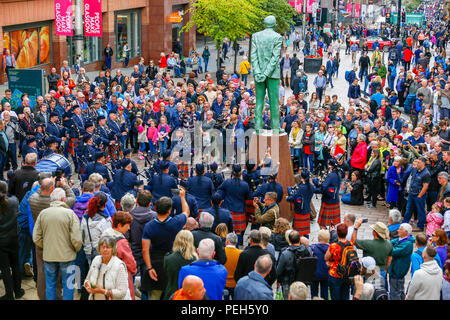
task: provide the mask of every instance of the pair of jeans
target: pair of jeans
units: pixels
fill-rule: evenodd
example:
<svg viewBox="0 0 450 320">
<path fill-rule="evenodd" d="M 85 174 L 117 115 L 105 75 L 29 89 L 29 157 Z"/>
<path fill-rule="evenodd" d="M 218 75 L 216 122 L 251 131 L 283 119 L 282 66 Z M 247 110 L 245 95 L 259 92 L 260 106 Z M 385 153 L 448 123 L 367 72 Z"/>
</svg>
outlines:
<svg viewBox="0 0 450 320">
<path fill-rule="evenodd" d="M 405 280 L 404 278 L 400 279 L 398 279 L 389 275 L 389 283 L 390 290 L 389 292 L 391 301 L 392 300 L 405 300 Z"/>
<path fill-rule="evenodd" d="M 409 223 L 410 220 L 415 209 L 417 212 L 418 220 L 417 227 L 423 230 L 426 222 L 425 201 L 427 196 L 426 194 L 420 198 L 416 195 L 409 194 L 408 196 L 406 210 L 403 221 L 403 223 Z"/>
<path fill-rule="evenodd" d="M 246 86 L 247 86 L 248 74 L 241 74 L 241 80 L 244 81 L 245 85 Z"/>
<path fill-rule="evenodd" d="M 208 69 L 208 65 L 209 57 L 208 59 L 204 58 L 205 72 L 208 72 L 207 67 Z"/>
<path fill-rule="evenodd" d="M 142 154 L 146 149 L 146 144 L 145 142 L 141 142 L 140 144 L 140 148 L 139 150 Z"/>
<path fill-rule="evenodd" d="M 163 138 L 165 139 L 162 141 L 158 141 L 160 154 L 162 154 L 167 148 L 167 138 Z"/>
<path fill-rule="evenodd" d="M 331 300 L 349 300 L 349 289 L 350 291 L 349 281 L 346 279 L 337 278 L 329 275 L 328 281 L 328 285 L 330 290 L 330 294 Z"/>
<path fill-rule="evenodd" d="M 24 268 L 24 264 L 29 262 L 31 266 L 32 264 L 31 254 L 32 250 L 32 245 L 33 243 L 32 238 L 28 231 L 21 230 L 19 233 L 19 248 L 18 253 L 20 270 L 22 275 L 22 277 L 25 273 Z"/>
<path fill-rule="evenodd" d="M 313 172 L 314 167 L 313 164 L 313 160 L 314 156 L 313 154 L 309 154 L 303 153 L 303 162 L 304 168 L 306 168 L 310 171 L 308 172 Z"/>
<path fill-rule="evenodd" d="M 321 102 L 323 94 L 324 88 L 320 87 L 316 87 L 316 92 L 320 101 Z"/>
<path fill-rule="evenodd" d="M 320 297 L 324 299 L 324 300 L 328 300 L 328 280 L 316 280 L 318 281 L 313 281 L 311 287 L 311 297 L 315 297 L 319 296 L 319 285 L 320 287 Z"/>
<path fill-rule="evenodd" d="M 73 262 L 48 262 L 44 261 L 45 282 L 46 286 L 46 300 L 57 300 L 56 287 L 58 276 L 58 272 L 62 273 L 61 274 L 61 278 L 63 289 L 63 300 L 73 300 L 74 292 L 74 288 L 73 275 L 75 271 Z"/>
<path fill-rule="evenodd" d="M 388 85 L 391 90 L 394 90 L 395 88 L 394 83 L 396 76 L 394 76 L 390 75 L 388 79 Z"/>
<path fill-rule="evenodd" d="M 290 150 L 291 148 L 291 157 L 293 160 L 297 159 L 298 160 L 298 164 L 300 167 L 301 163 L 301 149 L 299 148 L 295 148 L 291 147 Z"/>
<path fill-rule="evenodd" d="M 111 70 L 112 58 L 113 57 L 106 57 L 105 60 L 105 64 L 107 68 L 107 69 Z"/>
<path fill-rule="evenodd" d="M 174 69 L 174 73 L 176 78 L 181 77 L 182 77 L 182 74 L 180 68 L 175 66 Z"/>
<path fill-rule="evenodd" d="M 14 171 L 18 168 L 17 161 L 16 148 L 16 144 L 14 143 L 9 143 L 5 165 L 5 168 L 6 166 L 9 170 L 9 163 L 11 163 L 12 170 L 14 170 Z"/>
</svg>

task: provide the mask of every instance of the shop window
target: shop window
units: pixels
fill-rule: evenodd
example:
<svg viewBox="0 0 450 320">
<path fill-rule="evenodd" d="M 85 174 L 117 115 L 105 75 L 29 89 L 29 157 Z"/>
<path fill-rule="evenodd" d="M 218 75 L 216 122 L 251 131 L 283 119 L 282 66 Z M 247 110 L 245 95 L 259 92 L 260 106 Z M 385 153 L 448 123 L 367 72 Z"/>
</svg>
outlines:
<svg viewBox="0 0 450 320">
<path fill-rule="evenodd" d="M 130 58 L 137 57 L 141 56 L 141 15 L 140 11 L 126 11 L 122 12 L 115 12 L 115 33 L 116 37 L 115 46 L 116 60 L 123 61 L 124 59 L 124 46 L 127 41 L 130 51 Z"/>
<path fill-rule="evenodd" d="M 44 26 L 40 26 L 8 31 L 4 29 L 3 36 L 3 50 L 9 49 L 14 56 L 16 61 L 16 68 L 21 69 L 30 68 L 39 65 L 50 63 L 52 58 L 50 27 L 48 24 Z"/>
</svg>

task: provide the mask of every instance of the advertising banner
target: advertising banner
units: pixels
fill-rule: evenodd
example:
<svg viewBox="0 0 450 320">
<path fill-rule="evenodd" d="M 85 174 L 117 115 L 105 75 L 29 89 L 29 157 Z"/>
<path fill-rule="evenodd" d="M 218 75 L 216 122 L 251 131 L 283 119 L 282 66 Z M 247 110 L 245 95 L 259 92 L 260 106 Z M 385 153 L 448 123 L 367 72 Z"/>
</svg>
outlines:
<svg viewBox="0 0 450 320">
<path fill-rule="evenodd" d="M 55 20 L 55 31 L 56 35 L 69 36 L 73 36 L 73 19 L 72 0 L 54 0 Z"/>
<path fill-rule="evenodd" d="M 346 9 L 347 13 L 351 14 L 352 12 L 352 3 L 347 3 L 347 5 Z"/>
<path fill-rule="evenodd" d="M 303 0 L 296 0 L 295 3 L 295 4 L 294 8 L 297 13 L 302 13 L 303 7 Z"/>
<path fill-rule="evenodd" d="M 361 4 L 361 17 L 365 18 L 366 16 L 367 18 L 367 7 L 364 3 L 362 6 Z"/>
<path fill-rule="evenodd" d="M 101 4 L 101 0 L 84 0 L 84 26 L 85 36 L 98 37 L 102 37 L 102 17 Z"/>
<path fill-rule="evenodd" d="M 354 13 L 355 18 L 360 18 L 361 9 L 361 5 L 359 4 L 355 4 L 355 15 Z"/>
<path fill-rule="evenodd" d="M 306 0 L 307 2 L 306 13 L 313 13 L 313 6 L 314 0 Z"/>
</svg>

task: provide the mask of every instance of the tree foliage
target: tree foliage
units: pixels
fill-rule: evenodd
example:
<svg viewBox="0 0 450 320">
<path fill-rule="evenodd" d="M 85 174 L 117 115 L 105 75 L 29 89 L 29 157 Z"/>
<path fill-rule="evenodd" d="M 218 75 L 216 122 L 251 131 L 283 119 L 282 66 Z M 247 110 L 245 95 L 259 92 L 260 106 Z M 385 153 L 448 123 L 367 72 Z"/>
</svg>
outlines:
<svg viewBox="0 0 450 320">
<path fill-rule="evenodd" d="M 261 9 L 265 11 L 269 15 L 275 16 L 277 23 L 275 30 L 277 32 L 284 34 L 285 30 L 286 32 L 294 22 L 293 17 L 297 14 L 292 6 L 288 2 L 288 0 L 262 0 L 262 4 Z M 260 19 L 260 22 L 256 31 L 264 29 L 263 20 L 264 19 Z"/>
<path fill-rule="evenodd" d="M 181 32 L 186 32 L 195 26 L 198 32 L 208 36 L 212 38 L 216 44 L 216 47 L 219 48 L 224 38 L 226 38 L 233 42 L 241 38 L 256 29 L 256 23 L 268 14 L 262 9 L 261 2 L 264 0 L 191 0 L 188 12 L 191 13 L 191 20 L 182 28 Z"/>
</svg>

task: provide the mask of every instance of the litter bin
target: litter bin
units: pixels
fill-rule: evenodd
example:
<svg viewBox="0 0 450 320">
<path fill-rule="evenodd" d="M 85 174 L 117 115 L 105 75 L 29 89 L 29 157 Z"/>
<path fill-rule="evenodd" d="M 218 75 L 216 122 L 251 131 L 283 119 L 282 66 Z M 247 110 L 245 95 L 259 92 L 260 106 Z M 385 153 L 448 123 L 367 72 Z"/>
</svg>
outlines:
<svg viewBox="0 0 450 320">
<path fill-rule="evenodd" d="M 323 58 L 311 58 L 305 57 L 304 60 L 304 69 L 306 73 L 317 73 L 322 65 Z"/>
</svg>

